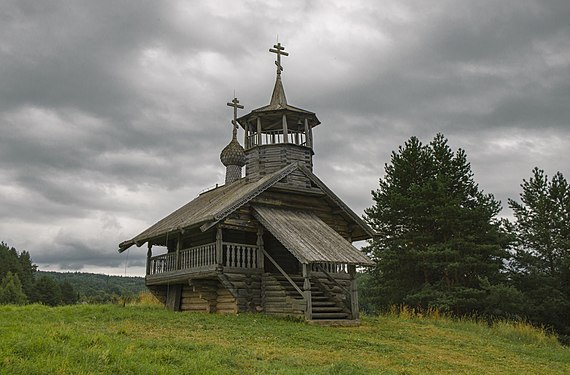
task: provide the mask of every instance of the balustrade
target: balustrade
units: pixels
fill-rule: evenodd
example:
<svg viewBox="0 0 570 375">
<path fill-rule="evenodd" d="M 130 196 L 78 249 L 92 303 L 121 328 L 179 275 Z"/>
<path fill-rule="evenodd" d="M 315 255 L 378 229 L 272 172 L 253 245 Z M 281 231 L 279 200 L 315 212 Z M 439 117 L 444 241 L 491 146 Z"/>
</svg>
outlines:
<svg viewBox="0 0 570 375">
<path fill-rule="evenodd" d="M 246 141 L 249 148 L 258 145 L 262 145 L 279 144 L 286 143 L 307 146 L 306 138 L 307 139 L 305 132 L 303 131 L 288 130 L 287 138 L 287 142 L 285 142 L 284 134 L 282 130 L 276 130 L 274 131 L 266 131 L 261 133 L 261 137 L 258 137 L 258 133 L 253 133 L 246 137 Z"/>
<path fill-rule="evenodd" d="M 153 275 L 163 273 L 181 270 L 197 271 L 214 269 L 218 263 L 226 267 L 250 269 L 261 268 L 260 259 L 258 259 L 258 246 L 245 244 L 222 242 L 222 254 L 223 260 L 218 261 L 216 258 L 216 243 L 211 243 L 190 248 L 180 250 L 179 255 L 174 252 L 159 255 L 149 258 L 149 275 Z"/>
<path fill-rule="evenodd" d="M 243 268 L 251 269 L 260 267 L 257 250 L 259 246 L 253 245 L 223 242 L 222 244 L 224 260 L 224 267 Z"/>
<path fill-rule="evenodd" d="M 319 266 L 327 272 L 330 273 L 348 273 L 348 265 L 343 263 L 332 263 L 326 262 L 328 263 L 315 263 L 311 264 L 311 271 L 320 272 L 321 270 Z"/>
</svg>

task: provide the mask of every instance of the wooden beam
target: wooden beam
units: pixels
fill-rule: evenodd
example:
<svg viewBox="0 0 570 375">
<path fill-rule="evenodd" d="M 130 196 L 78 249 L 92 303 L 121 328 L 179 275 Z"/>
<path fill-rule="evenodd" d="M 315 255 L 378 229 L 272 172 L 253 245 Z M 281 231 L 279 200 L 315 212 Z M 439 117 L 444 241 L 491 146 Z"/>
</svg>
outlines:
<svg viewBox="0 0 570 375">
<path fill-rule="evenodd" d="M 351 309 L 352 319 L 359 319 L 359 309 L 358 294 L 356 276 L 356 265 L 348 265 L 348 269 L 350 276 L 350 291 L 351 305 Z"/>
<path fill-rule="evenodd" d="M 304 296 L 306 301 L 306 305 L 305 316 L 306 320 L 312 320 L 312 300 L 311 293 L 310 270 L 310 266 L 306 263 L 302 263 L 303 273 L 304 283 L 303 287 L 304 291 Z"/>
<path fill-rule="evenodd" d="M 149 275 L 150 273 L 150 259 L 152 256 L 152 244 L 149 240 L 148 245 L 147 255 L 146 268 L 146 275 Z"/>
<path fill-rule="evenodd" d="M 264 262 L 263 253 L 264 249 L 263 234 L 263 230 L 264 232 L 263 226 L 259 225 L 258 227 L 257 236 L 257 247 L 258 245 L 257 254 L 257 268 L 264 270 Z"/>
<path fill-rule="evenodd" d="M 261 119 L 259 116 L 257 119 L 257 145 L 261 145 L 262 143 L 262 128 Z"/>
<path fill-rule="evenodd" d="M 288 143 L 288 134 L 287 119 L 285 114 L 284 113 L 282 117 L 283 135 L 283 143 Z"/>
<path fill-rule="evenodd" d="M 223 262 L 222 241 L 222 228 L 220 225 L 217 227 L 216 236 L 216 262 L 219 268 L 223 267 Z"/>
<path fill-rule="evenodd" d="M 297 291 L 304 299 L 305 295 L 303 292 L 297 285 L 289 276 L 278 264 L 264 249 L 263 253 L 265 257 L 267 257 L 279 271 L 289 282 Z"/>
</svg>

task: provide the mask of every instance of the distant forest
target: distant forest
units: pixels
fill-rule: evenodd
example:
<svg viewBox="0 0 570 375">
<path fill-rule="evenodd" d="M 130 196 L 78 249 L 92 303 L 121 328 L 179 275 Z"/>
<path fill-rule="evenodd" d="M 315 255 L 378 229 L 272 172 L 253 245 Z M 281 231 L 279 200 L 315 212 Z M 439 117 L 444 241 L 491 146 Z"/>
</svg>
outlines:
<svg viewBox="0 0 570 375">
<path fill-rule="evenodd" d="M 71 304 L 80 302 L 91 303 L 114 303 L 133 300 L 145 289 L 144 278 L 140 277 L 126 277 L 77 272 L 73 273 L 50 272 L 38 271 L 37 266 L 33 263 L 29 252 L 25 251 L 20 252 L 4 242 L 0 242 L 0 304 L 15 304 L 40 303 L 51 306 Z"/>
<path fill-rule="evenodd" d="M 135 277 L 113 276 L 98 274 L 80 272 L 66 273 L 49 271 L 37 271 L 37 277 L 48 276 L 60 283 L 69 282 L 78 294 L 80 302 L 95 303 L 117 302 L 120 298 L 133 299 L 146 289 L 143 277 Z"/>
</svg>

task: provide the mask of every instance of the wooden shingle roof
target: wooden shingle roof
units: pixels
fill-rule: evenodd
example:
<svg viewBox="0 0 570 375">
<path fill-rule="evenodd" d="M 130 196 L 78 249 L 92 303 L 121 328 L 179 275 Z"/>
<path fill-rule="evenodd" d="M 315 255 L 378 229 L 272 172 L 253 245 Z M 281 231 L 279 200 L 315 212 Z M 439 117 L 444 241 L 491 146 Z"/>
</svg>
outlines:
<svg viewBox="0 0 570 375">
<path fill-rule="evenodd" d="M 185 228 L 194 227 L 207 222 L 218 221 L 224 218 L 232 212 L 296 169 L 296 164 L 291 164 L 281 169 L 254 182 L 248 182 L 243 178 L 233 183 L 224 185 L 215 189 L 211 190 L 200 195 L 193 200 L 159 221 L 132 239 L 123 242 L 119 244 L 119 252 L 123 252 L 134 244 L 141 245 L 147 241 L 173 231 L 178 231 Z"/>
<path fill-rule="evenodd" d="M 266 206 L 253 205 L 254 215 L 261 224 L 302 263 L 324 263 L 329 262 L 371 266 L 375 264 L 339 234 L 325 223 L 314 213 L 307 211 L 286 209 Z"/>
<path fill-rule="evenodd" d="M 320 190 L 356 224 L 362 229 L 363 237 L 354 240 L 370 238 L 377 234 L 315 175 L 305 167 L 295 163 L 285 167 L 256 181 L 249 181 L 245 178 L 219 187 L 201 194 L 193 200 L 159 221 L 135 237 L 119 244 L 119 253 L 134 245 L 140 246 L 148 241 L 165 235 L 165 234 L 183 230 L 188 228 L 200 226 L 202 230 L 206 230 L 225 218 L 240 207 L 246 204 L 259 195 L 296 170 L 301 170 Z"/>
</svg>

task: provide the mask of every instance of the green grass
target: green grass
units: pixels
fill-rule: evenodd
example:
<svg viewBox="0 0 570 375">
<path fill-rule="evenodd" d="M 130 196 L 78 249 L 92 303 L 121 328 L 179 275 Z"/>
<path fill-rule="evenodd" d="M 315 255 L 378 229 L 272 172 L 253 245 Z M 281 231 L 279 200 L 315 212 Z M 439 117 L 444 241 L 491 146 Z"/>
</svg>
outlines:
<svg viewBox="0 0 570 375">
<path fill-rule="evenodd" d="M 283 374 L 550 374 L 570 374 L 570 348 L 560 346 L 553 337 L 525 325 L 501 323 L 491 328 L 469 320 L 457 321 L 436 315 L 424 317 L 413 314 L 390 314 L 378 317 L 363 317 L 361 327 L 321 327 L 254 314 L 224 315 L 196 313 L 174 313 L 156 305 L 80 305 L 51 308 L 37 305 L 21 306 L 0 306 L 0 374 L 237 374 L 260 373 Z"/>
</svg>

